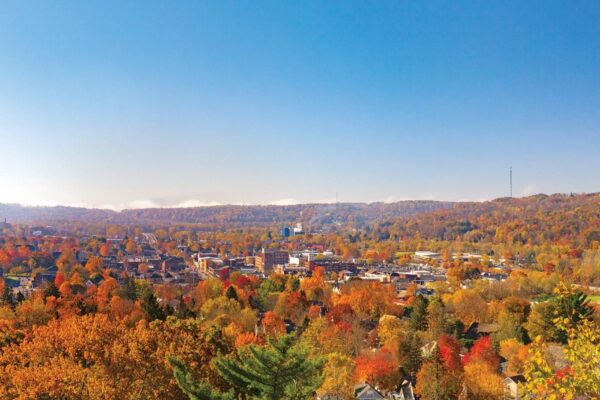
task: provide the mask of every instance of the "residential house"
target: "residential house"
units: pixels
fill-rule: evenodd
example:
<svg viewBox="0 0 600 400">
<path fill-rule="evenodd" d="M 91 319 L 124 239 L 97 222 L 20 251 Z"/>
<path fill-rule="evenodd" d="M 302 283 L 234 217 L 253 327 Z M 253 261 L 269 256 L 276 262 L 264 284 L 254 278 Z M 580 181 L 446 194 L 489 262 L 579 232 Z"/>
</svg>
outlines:
<svg viewBox="0 0 600 400">
<path fill-rule="evenodd" d="M 514 375 L 504 379 L 504 395 L 503 400 L 518 400 L 523 399 L 523 396 L 520 396 L 519 388 L 518 387 L 519 383 L 524 383 L 526 378 L 522 375 Z"/>
<path fill-rule="evenodd" d="M 355 398 L 362 400 L 374 400 L 385 399 L 384 395 L 368 383 L 366 383 L 355 386 Z"/>
</svg>

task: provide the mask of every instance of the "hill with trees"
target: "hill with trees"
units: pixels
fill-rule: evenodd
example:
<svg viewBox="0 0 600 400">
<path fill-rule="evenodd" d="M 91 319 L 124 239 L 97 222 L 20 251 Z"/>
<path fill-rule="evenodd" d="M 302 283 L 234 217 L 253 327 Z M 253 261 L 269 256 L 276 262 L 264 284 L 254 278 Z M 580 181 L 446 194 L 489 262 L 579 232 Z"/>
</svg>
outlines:
<svg viewBox="0 0 600 400">
<path fill-rule="evenodd" d="M 349 203 L 327 204 L 304 204 L 284 206 L 268 205 L 232 205 L 180 208 L 127 209 L 119 212 L 105 209 L 92 209 L 60 206 L 54 207 L 31 207 L 12 204 L 0 204 L 0 217 L 14 223 L 34 223 L 39 224 L 72 221 L 95 223 L 101 222 L 119 224 L 204 224 L 209 226 L 230 228 L 250 226 L 266 226 L 274 224 L 292 224 L 303 221 L 308 227 L 319 227 L 330 224 L 344 225 L 350 222 L 354 224 L 363 225 L 381 219 L 409 216 L 452 206 L 451 202 L 423 201 L 401 201 L 393 203 Z"/>
</svg>

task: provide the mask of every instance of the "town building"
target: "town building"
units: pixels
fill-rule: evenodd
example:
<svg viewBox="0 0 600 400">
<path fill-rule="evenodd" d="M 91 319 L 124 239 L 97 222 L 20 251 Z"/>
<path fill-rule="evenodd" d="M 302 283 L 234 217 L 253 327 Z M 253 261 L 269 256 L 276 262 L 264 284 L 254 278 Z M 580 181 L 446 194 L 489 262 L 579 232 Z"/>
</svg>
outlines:
<svg viewBox="0 0 600 400">
<path fill-rule="evenodd" d="M 266 275 L 268 275 L 273 272 L 275 266 L 279 264 L 289 264 L 289 253 L 285 251 L 271 249 L 267 249 L 263 248 L 259 253 L 255 255 L 255 266 L 258 271 Z"/>
</svg>

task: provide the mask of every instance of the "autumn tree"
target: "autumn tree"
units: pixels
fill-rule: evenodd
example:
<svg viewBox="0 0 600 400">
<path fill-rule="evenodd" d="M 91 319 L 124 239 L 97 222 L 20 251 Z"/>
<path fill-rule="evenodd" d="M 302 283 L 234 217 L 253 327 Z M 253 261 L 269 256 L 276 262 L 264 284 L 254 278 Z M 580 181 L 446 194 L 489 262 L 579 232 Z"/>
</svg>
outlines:
<svg viewBox="0 0 600 400">
<path fill-rule="evenodd" d="M 499 329 L 494 335 L 495 342 L 498 343 L 503 340 L 514 338 L 523 343 L 528 342 L 528 337 L 523 325 L 526 322 L 530 312 L 530 306 L 528 301 L 524 299 L 516 297 L 509 297 L 503 300 L 497 318 Z"/>
<path fill-rule="evenodd" d="M 373 353 L 364 353 L 356 359 L 355 379 L 359 382 L 368 382 L 383 388 L 390 389 L 395 387 L 400 377 L 400 373 L 397 362 L 391 352 L 387 348 L 383 348 Z"/>
<path fill-rule="evenodd" d="M 586 295 L 570 286 L 561 283 L 558 287 L 554 289 L 554 296 L 550 301 L 553 306 L 554 323 L 558 323 L 559 330 L 558 339 L 563 343 L 567 343 L 568 330 L 577 326 L 581 321 L 591 319 L 593 313 L 593 309 L 590 305 L 590 301 Z"/>
<path fill-rule="evenodd" d="M 473 322 L 484 322 L 488 316 L 488 306 L 486 302 L 479 293 L 472 289 L 460 289 L 452 295 L 445 297 L 445 303 L 450 305 L 456 315 L 466 326 L 470 326 Z"/>
<path fill-rule="evenodd" d="M 483 337 L 475 342 L 469 352 L 463 357 L 464 371 L 464 381 L 469 397 L 475 400 L 492 400 L 500 398 L 503 392 L 503 384 L 502 379 L 497 373 L 499 366 L 499 357 L 493 348 L 492 341 L 489 337 Z"/>
<path fill-rule="evenodd" d="M 457 398 L 462 386 L 462 382 L 461 371 L 449 368 L 449 363 L 444 361 L 439 351 L 436 351 L 429 360 L 424 363 L 417 374 L 416 379 L 417 383 L 414 391 L 419 395 L 422 400 L 441 400 Z"/>
<path fill-rule="evenodd" d="M 285 324 L 282 318 L 272 311 L 268 311 L 263 315 L 262 320 L 262 325 L 264 329 L 265 334 L 271 337 L 276 337 L 282 335 L 286 332 Z"/>
<path fill-rule="evenodd" d="M 377 333 L 379 338 L 380 343 L 385 344 L 392 344 L 395 340 L 399 341 L 403 335 L 404 327 L 401 319 L 395 316 L 389 315 L 385 315 L 380 318 L 377 329 Z"/>
<path fill-rule="evenodd" d="M 325 396 L 341 400 L 347 400 L 354 399 L 354 360 L 350 357 L 346 355 L 338 353 L 330 353 L 327 357 L 327 361 L 324 368 L 324 380 L 318 392 L 321 397 Z"/>
<path fill-rule="evenodd" d="M 571 326 L 568 317 L 556 322 L 567 332 L 567 344 L 563 350 L 567 364 L 560 368 L 554 368 L 547 356 L 546 351 L 548 347 L 539 336 L 533 343 L 529 351 L 524 373 L 526 378 L 525 391 L 533 399 L 554 399 L 595 398 L 600 392 L 600 327 L 593 322 L 585 319 L 580 321 L 577 325 Z"/>
<path fill-rule="evenodd" d="M 499 354 L 507 360 L 507 373 L 517 374 L 522 373 L 524 366 L 526 362 L 528 347 L 520 343 L 518 340 L 512 338 L 501 341 L 499 345 L 500 349 Z"/>
</svg>

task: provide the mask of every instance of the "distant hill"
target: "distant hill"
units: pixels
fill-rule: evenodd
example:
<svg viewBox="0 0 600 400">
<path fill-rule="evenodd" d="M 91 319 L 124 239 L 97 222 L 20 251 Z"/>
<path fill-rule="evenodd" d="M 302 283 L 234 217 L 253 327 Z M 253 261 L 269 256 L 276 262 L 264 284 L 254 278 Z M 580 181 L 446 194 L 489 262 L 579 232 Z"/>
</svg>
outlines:
<svg viewBox="0 0 600 400">
<path fill-rule="evenodd" d="M 523 198 L 503 198 L 482 202 L 466 202 L 456 203 L 451 207 L 411 216 L 379 221 L 375 224 L 375 230 L 381 233 L 381 236 L 412 237 L 418 236 L 424 239 L 441 240 L 462 240 L 468 242 L 487 242 L 519 244 L 528 244 L 561 243 L 573 245 L 590 246 L 593 241 L 600 241 L 600 192 L 591 194 L 562 194 L 546 195 L 542 194 Z"/>
<path fill-rule="evenodd" d="M 46 224 L 74 221 L 88 223 L 138 224 L 205 224 L 209 226 L 228 228 L 235 227 L 278 225 L 291 225 L 301 221 L 308 228 L 315 228 L 330 224 L 345 224 L 352 223 L 359 226 L 378 220 L 411 216 L 421 213 L 452 207 L 455 203 L 431 201 L 402 201 L 393 203 L 368 203 L 308 204 L 281 206 L 272 205 L 258 206 L 246 206 L 232 205 L 184 208 L 129 209 L 120 212 L 103 209 L 92 209 L 60 206 L 54 207 L 31 207 L 12 204 L 0 204 L 0 220 L 5 218 L 11 223 Z"/>
</svg>

